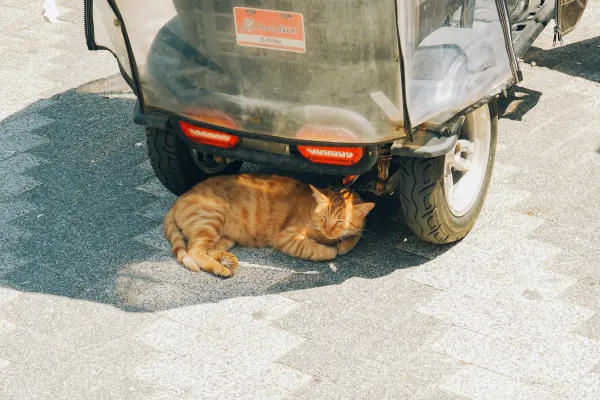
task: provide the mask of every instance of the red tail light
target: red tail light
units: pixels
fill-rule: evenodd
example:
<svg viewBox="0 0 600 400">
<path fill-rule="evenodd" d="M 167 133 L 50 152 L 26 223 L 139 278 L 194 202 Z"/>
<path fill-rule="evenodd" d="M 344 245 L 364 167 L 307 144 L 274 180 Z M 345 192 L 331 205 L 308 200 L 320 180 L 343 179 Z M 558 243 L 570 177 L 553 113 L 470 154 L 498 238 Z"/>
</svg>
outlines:
<svg viewBox="0 0 600 400">
<path fill-rule="evenodd" d="M 234 147 L 240 141 L 239 137 L 212 129 L 196 126 L 184 121 L 179 121 L 180 126 L 186 136 L 195 142 L 223 148 L 229 148 Z M 219 126 L 232 129 L 239 129 L 239 124 L 227 115 L 211 110 L 195 110 L 186 113 L 192 118 L 208 124 Z"/>
<path fill-rule="evenodd" d="M 347 166 L 353 165 L 359 162 L 363 155 L 363 149 L 359 147 L 308 146 L 299 145 L 298 150 L 304 157 L 312 162 L 316 163 Z M 358 137 L 350 131 L 342 128 L 314 125 L 309 124 L 301 128 L 297 135 L 298 139 L 323 141 L 328 142 L 346 142 L 357 141 Z"/>
</svg>

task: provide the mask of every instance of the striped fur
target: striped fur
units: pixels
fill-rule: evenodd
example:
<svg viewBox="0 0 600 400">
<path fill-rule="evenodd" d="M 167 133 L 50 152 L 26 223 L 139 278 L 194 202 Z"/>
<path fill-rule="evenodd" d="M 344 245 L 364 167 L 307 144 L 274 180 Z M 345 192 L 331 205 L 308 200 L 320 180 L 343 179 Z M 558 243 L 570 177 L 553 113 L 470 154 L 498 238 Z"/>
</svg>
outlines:
<svg viewBox="0 0 600 400">
<path fill-rule="evenodd" d="M 292 256 L 313 261 L 331 260 L 351 250 L 359 241 L 367 214 L 374 207 L 374 203 L 364 203 L 356 193 L 346 190 L 339 192 L 316 188 L 288 177 L 247 174 L 214 177 L 202 182 L 180 197 L 166 215 L 164 225 L 164 233 L 170 242 L 178 261 L 193 271 L 203 270 L 224 277 L 231 276 L 238 265 L 238 259 L 228 251 L 236 244 L 248 247 L 272 247 Z"/>
</svg>

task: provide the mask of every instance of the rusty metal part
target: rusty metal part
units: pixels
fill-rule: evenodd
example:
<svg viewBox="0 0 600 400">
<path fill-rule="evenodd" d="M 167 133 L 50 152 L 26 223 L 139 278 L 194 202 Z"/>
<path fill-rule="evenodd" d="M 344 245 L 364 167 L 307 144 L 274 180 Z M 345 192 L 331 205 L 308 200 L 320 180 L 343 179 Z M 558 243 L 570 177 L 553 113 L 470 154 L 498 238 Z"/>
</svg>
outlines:
<svg viewBox="0 0 600 400">
<path fill-rule="evenodd" d="M 352 182 L 356 180 L 357 176 L 358 175 L 347 175 L 349 176 L 344 177 L 342 181 L 343 185 L 347 185 Z"/>
<path fill-rule="evenodd" d="M 387 185 L 387 181 L 389 177 L 389 173 L 391 161 L 392 156 L 389 149 L 381 149 L 379 155 L 377 163 L 377 179 L 376 190 L 377 194 L 382 194 L 386 193 Z"/>
<path fill-rule="evenodd" d="M 385 187 L 382 187 L 378 180 L 376 179 L 376 175 L 373 170 L 372 179 L 367 176 L 362 179 L 357 180 L 357 182 L 352 185 L 352 188 L 359 191 L 371 192 L 377 195 L 389 195 L 394 193 L 402 177 L 399 168 L 394 169 L 393 164 L 390 168 L 390 173 L 388 178 L 385 182 Z"/>
</svg>

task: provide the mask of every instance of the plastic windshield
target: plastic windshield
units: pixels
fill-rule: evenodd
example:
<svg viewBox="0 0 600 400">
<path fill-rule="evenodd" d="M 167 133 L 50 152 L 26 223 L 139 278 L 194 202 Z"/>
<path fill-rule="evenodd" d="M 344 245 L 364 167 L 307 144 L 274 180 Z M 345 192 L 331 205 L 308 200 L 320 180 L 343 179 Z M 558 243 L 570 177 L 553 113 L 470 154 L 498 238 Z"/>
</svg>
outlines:
<svg viewBox="0 0 600 400">
<path fill-rule="evenodd" d="M 423 123 L 442 124 L 469 106 L 481 100 L 512 79 L 510 57 L 504 39 L 500 16 L 493 0 L 460 1 L 398 2 L 387 0 L 158 0 L 149 3 L 139 0 L 85 0 L 92 10 L 85 23 L 94 36 L 87 41 L 113 51 L 128 76 L 132 77 L 145 109 L 153 109 L 214 125 L 258 135 L 301 140 L 370 144 L 394 140 L 404 135 L 404 128 Z M 472 5 L 474 12 L 465 17 L 463 9 Z M 404 109 L 409 109 L 409 118 L 405 122 Z"/>
<path fill-rule="evenodd" d="M 489 96 L 499 93 L 501 88 L 517 81 L 518 66 L 512 48 L 504 0 L 425 0 L 417 2 L 398 2 L 398 28 L 404 58 L 407 105 L 411 123 L 413 127 L 423 123 L 438 125 L 445 123 L 463 110 Z"/>
</svg>

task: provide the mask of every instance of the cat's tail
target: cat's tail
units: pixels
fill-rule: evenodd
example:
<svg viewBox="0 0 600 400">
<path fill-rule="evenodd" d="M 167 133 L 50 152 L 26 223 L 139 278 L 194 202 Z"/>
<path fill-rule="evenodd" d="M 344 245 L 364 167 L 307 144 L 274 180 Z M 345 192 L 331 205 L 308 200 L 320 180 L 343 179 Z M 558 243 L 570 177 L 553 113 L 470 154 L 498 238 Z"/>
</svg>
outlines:
<svg viewBox="0 0 600 400">
<path fill-rule="evenodd" d="M 164 234 L 171 244 L 173 253 L 176 255 L 177 260 L 191 270 L 199 272 L 200 268 L 188 253 L 184 237 L 175 220 L 175 207 L 172 207 L 166 215 L 164 222 Z"/>
</svg>

